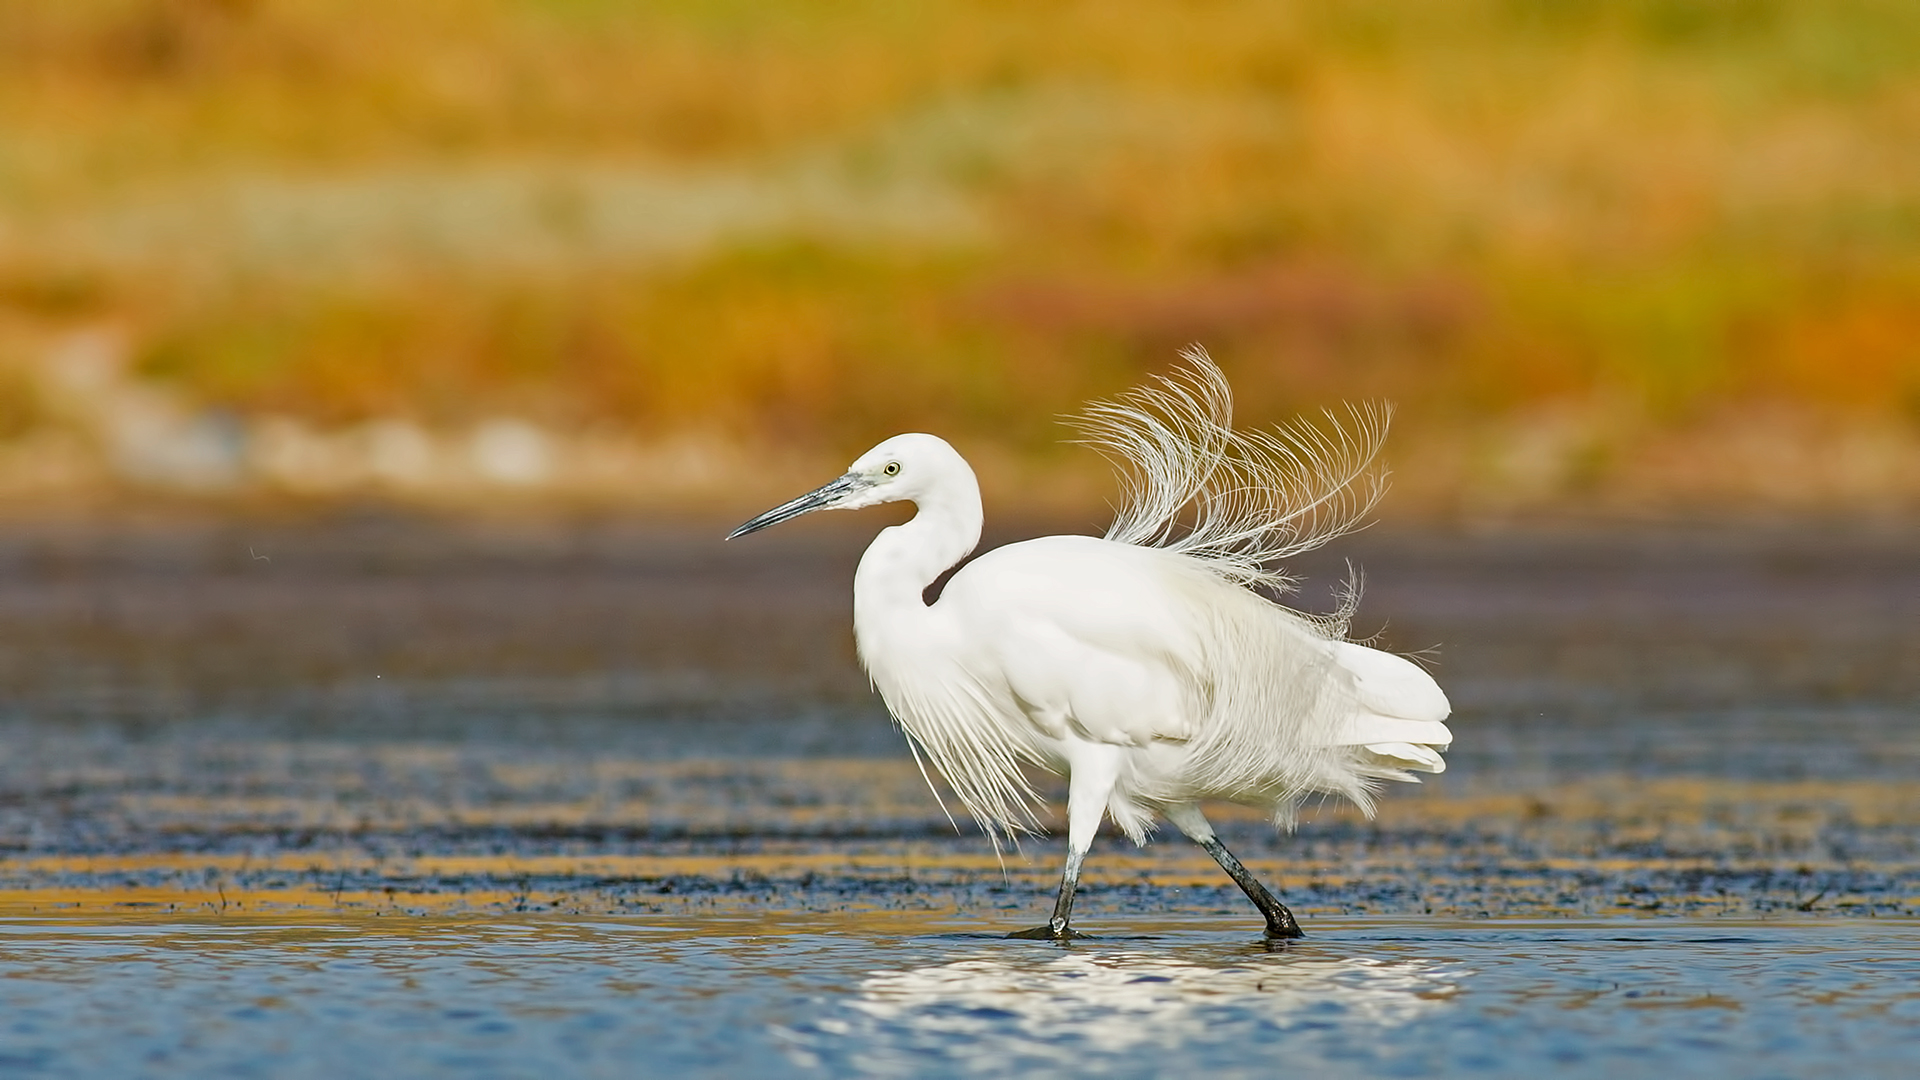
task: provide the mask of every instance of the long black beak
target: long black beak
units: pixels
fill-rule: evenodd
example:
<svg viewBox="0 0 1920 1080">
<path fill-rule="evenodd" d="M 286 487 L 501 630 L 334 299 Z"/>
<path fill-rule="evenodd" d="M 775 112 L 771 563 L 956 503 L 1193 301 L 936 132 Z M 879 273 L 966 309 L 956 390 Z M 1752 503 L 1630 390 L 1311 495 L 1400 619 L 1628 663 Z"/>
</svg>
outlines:
<svg viewBox="0 0 1920 1080">
<path fill-rule="evenodd" d="M 830 508 L 842 498 L 871 486 L 872 482 L 865 477 L 849 473 L 817 489 L 774 508 L 746 522 L 727 535 L 728 540 L 761 530 L 813 511 Z"/>
</svg>

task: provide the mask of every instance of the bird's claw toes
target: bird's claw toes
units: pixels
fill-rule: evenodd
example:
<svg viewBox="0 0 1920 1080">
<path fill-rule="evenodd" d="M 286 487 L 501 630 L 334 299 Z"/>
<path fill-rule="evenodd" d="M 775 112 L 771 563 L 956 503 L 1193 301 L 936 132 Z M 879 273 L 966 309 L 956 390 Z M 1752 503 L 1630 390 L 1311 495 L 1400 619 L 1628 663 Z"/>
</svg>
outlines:
<svg viewBox="0 0 1920 1080">
<path fill-rule="evenodd" d="M 1056 930 L 1049 924 L 1024 930 L 1012 932 L 1005 936 L 1009 939 L 1054 941 L 1077 940 L 1084 939 L 1088 936 L 1066 927 Z"/>
</svg>

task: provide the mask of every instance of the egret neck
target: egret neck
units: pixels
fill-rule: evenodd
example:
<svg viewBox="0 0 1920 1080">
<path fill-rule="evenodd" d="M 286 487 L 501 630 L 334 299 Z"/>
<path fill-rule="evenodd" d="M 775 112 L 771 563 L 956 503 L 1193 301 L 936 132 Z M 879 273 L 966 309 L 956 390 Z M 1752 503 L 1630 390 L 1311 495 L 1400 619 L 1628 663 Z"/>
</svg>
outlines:
<svg viewBox="0 0 1920 1080">
<path fill-rule="evenodd" d="M 871 671 L 875 652 L 886 644 L 924 630 L 928 608 L 923 593 L 941 574 L 970 554 L 978 544 L 982 532 L 983 510 L 978 482 L 970 467 L 956 455 L 930 483 L 926 482 L 912 495 L 918 511 L 908 522 L 882 530 L 861 558 L 854 579 L 855 622 L 860 650 Z"/>
</svg>

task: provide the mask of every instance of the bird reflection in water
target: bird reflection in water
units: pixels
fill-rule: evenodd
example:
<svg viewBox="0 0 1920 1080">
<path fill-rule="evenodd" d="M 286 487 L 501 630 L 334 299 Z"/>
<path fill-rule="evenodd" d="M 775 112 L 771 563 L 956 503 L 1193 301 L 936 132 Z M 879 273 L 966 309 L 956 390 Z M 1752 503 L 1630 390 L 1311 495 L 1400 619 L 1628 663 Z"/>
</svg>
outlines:
<svg viewBox="0 0 1920 1080">
<path fill-rule="evenodd" d="M 1012 1066 L 1087 1067 L 1136 1049 L 1188 1048 L 1206 1058 L 1205 1046 L 1264 1042 L 1312 1042 L 1316 1036 L 1337 1034 L 1342 1043 L 1406 1025 L 1446 1007 L 1464 973 L 1432 960 L 1315 955 L 1294 950 L 1186 956 L 1131 947 L 1096 948 L 1081 946 L 1044 958 L 996 949 L 947 963 L 871 974 L 833 1014 L 800 1028 L 781 1031 L 797 1065 L 846 1066 L 881 1075 L 918 1073 L 934 1059 L 966 1072 Z M 1312 1045 L 1299 1045 L 1294 1061 L 1316 1057 Z"/>
</svg>

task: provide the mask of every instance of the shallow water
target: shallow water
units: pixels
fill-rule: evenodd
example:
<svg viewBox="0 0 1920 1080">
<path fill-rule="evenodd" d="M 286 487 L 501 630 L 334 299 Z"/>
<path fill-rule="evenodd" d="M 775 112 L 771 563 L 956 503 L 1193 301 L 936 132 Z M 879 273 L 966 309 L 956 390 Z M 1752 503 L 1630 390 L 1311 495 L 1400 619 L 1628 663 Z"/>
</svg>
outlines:
<svg viewBox="0 0 1920 1080">
<path fill-rule="evenodd" d="M 375 517 L 316 522 L 0 528 L 0 1076 L 1042 1075 L 1573 1075 L 1907 1076 L 1920 1041 L 1920 529 L 1365 535 L 1344 546 L 1370 573 L 1361 629 L 1404 651 L 1435 644 L 1459 739 L 1444 777 L 1388 792 L 1377 820 L 1325 807 L 1289 837 L 1230 807 L 1215 814 L 1223 839 L 1297 911 L 1310 937 L 1279 952 L 1263 948 L 1251 909 L 1204 855 L 1176 838 L 1140 850 L 1103 837 L 1075 914 L 1099 939 L 1060 946 L 992 938 L 1044 916 L 1057 870 L 1057 839 L 1003 853 L 948 822 L 852 663 L 846 589 L 869 521 L 721 546 L 706 532 L 616 523 L 481 528 Z M 1308 561 L 1311 607 L 1340 565 Z"/>
<path fill-rule="evenodd" d="M 5 921 L 0 928 L 0 1064 L 15 1076 L 515 1076 L 748 1075 L 999 1076 L 1024 1075 L 1405 1076 L 1447 1073 L 1516 1077 L 1645 1075 L 1697 1076 L 1907 1076 L 1920 1050 L 1920 921 L 1838 923 L 1715 921 L 1338 921 L 1281 950 L 1196 919 L 1125 922 L 1072 946 L 987 939 L 968 920 L 869 916 L 837 919 L 409 919 Z"/>
</svg>

